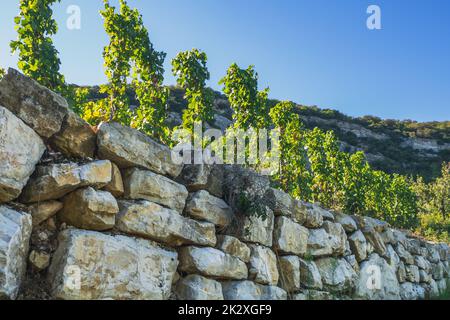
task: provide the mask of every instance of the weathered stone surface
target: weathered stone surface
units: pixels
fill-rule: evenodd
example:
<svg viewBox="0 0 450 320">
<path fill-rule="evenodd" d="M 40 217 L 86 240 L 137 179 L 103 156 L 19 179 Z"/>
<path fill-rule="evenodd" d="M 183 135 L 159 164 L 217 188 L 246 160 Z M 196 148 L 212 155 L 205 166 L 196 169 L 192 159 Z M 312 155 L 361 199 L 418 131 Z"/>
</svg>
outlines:
<svg viewBox="0 0 450 320">
<path fill-rule="evenodd" d="M 64 206 L 58 215 L 61 220 L 62 221 L 72 226 L 82 229 L 101 231 L 112 229 L 115 224 L 115 216 L 120 211 L 116 200 L 110 193 L 103 191 L 97 191 L 89 186 L 88 188 L 80 189 L 67 195 L 63 200 Z"/>
<path fill-rule="evenodd" d="M 251 253 L 249 265 L 249 279 L 261 284 L 270 285 L 277 285 L 279 278 L 279 274 L 277 266 L 277 261 L 276 256 L 272 250 L 266 247 L 258 245 L 250 245 Z"/>
<path fill-rule="evenodd" d="M 19 119 L 8 110 L 2 107 L 0 102 L 0 203 L 12 201 L 18 197 L 23 189 L 45 150 L 45 146 L 39 136 Z"/>
<path fill-rule="evenodd" d="M 358 262 L 356 259 L 355 255 L 347 255 L 349 256 L 345 256 L 344 258 L 352 267 L 355 271 L 355 272 L 359 273 L 360 269 Z"/>
<path fill-rule="evenodd" d="M 437 246 L 433 245 L 434 244 L 429 244 L 427 248 L 427 258 L 430 262 L 434 263 L 438 263 L 440 260 L 440 255 Z"/>
<path fill-rule="evenodd" d="M 425 291 L 420 285 L 409 282 L 405 282 L 400 285 L 400 291 L 401 299 L 404 300 L 415 300 L 424 299 L 425 297 Z"/>
<path fill-rule="evenodd" d="M 40 85 L 35 81 L 30 78 L 25 76 L 18 71 L 10 68 L 7 73 L 0 82 L 0 104 L 7 108 L 41 136 L 45 138 L 49 138 L 60 131 L 62 123 L 69 110 L 67 101 L 59 95 Z"/>
<path fill-rule="evenodd" d="M 300 259 L 299 261 L 300 267 L 300 273 L 301 285 L 307 288 L 312 289 L 322 290 L 323 287 L 321 275 L 314 261 L 308 261 Z"/>
<path fill-rule="evenodd" d="M 357 226 L 355 220 L 351 217 L 342 213 L 336 213 L 335 217 L 336 221 L 337 222 L 341 224 L 346 232 L 348 233 L 352 233 L 357 230 Z"/>
<path fill-rule="evenodd" d="M 280 216 L 275 218 L 274 237 L 274 247 L 283 254 L 293 254 L 297 255 L 302 256 L 306 253 L 308 241 L 309 232 L 306 228 L 288 218 L 283 216 Z"/>
<path fill-rule="evenodd" d="M 0 299 L 14 299 L 16 298 L 26 270 L 26 262 L 28 255 L 29 241 L 32 229 L 32 219 L 30 215 L 25 213 L 16 211 L 6 206 L 0 206 Z"/>
<path fill-rule="evenodd" d="M 335 220 L 334 212 L 326 210 L 323 210 L 322 212 L 323 220 L 325 221 L 329 221 L 334 222 Z"/>
<path fill-rule="evenodd" d="M 260 286 L 251 281 L 228 281 L 222 283 L 223 293 L 225 300 L 243 300 L 247 301 L 252 300 L 261 300 L 261 290 Z"/>
<path fill-rule="evenodd" d="M 407 239 L 406 244 L 405 242 L 405 247 L 411 254 L 416 255 L 420 255 L 421 253 L 421 241 L 418 239 Z"/>
<path fill-rule="evenodd" d="M 117 123 L 102 123 L 99 128 L 97 135 L 98 151 L 98 155 L 103 159 L 107 159 L 117 164 L 120 168 L 141 167 L 163 175 L 168 175 L 174 178 L 178 176 L 182 169 L 182 164 L 177 164 L 172 161 L 172 156 L 171 151 L 168 147 L 158 144 L 145 134 L 131 128 L 123 126 Z"/>
<path fill-rule="evenodd" d="M 370 256 L 368 260 L 361 263 L 360 270 L 360 276 L 357 283 L 355 293 L 355 297 L 360 299 L 375 300 L 400 300 L 400 289 L 395 270 L 382 258 L 377 254 L 375 253 Z M 374 278 L 380 276 L 378 280 L 373 281 Z"/>
<path fill-rule="evenodd" d="M 53 257 L 49 272 L 49 282 L 52 286 L 52 294 L 56 299 L 77 300 L 100 300 L 104 299 L 125 300 L 131 299 L 136 300 L 161 300 L 168 299 L 170 295 L 172 282 L 178 265 L 177 253 L 163 249 L 150 241 L 121 236 L 112 236 L 96 232 L 71 229 L 59 233 L 59 246 Z"/>
<path fill-rule="evenodd" d="M 450 250 L 448 245 L 444 243 L 441 243 L 437 245 L 437 249 L 438 249 L 441 261 L 447 261 L 449 257 L 449 250 Z"/>
<path fill-rule="evenodd" d="M 254 300 L 287 300 L 287 293 L 282 289 L 278 287 L 274 286 L 270 286 L 260 285 L 255 283 L 251 281 L 230 281 L 222 283 L 222 287 L 225 300 L 247 300 L 245 301 Z"/>
<path fill-rule="evenodd" d="M 417 266 L 413 265 L 407 265 L 405 266 L 406 274 L 406 280 L 413 283 L 419 283 L 420 281 L 420 276 L 419 269 Z"/>
<path fill-rule="evenodd" d="M 60 151 L 65 155 L 69 157 L 86 158 L 93 158 L 94 156 L 96 145 L 96 135 L 91 126 L 87 123 L 71 110 L 68 110 L 61 127 L 61 131 L 52 136 L 50 140 L 51 144 L 59 151 Z"/>
<path fill-rule="evenodd" d="M 120 212 L 117 216 L 117 228 L 123 232 L 134 235 L 147 238 L 173 246 L 177 246 L 193 244 L 204 246 L 214 246 L 216 243 L 215 229 L 213 224 L 207 223 L 202 223 L 182 216 L 173 210 L 165 208 L 155 203 L 143 200 L 141 201 L 119 201 Z"/>
<path fill-rule="evenodd" d="M 222 251 L 238 258 L 242 260 L 243 262 L 248 263 L 250 260 L 251 251 L 249 247 L 244 243 L 235 237 L 227 235 L 217 235 L 217 243 L 216 248 Z"/>
<path fill-rule="evenodd" d="M 403 245 L 405 244 L 407 239 L 406 235 L 402 232 L 398 230 L 393 229 L 392 231 L 393 233 L 394 242 L 393 244 L 401 243 Z"/>
<path fill-rule="evenodd" d="M 414 264 L 418 266 L 419 268 L 428 272 L 431 270 L 431 265 L 428 260 L 427 260 L 422 256 L 414 256 Z"/>
<path fill-rule="evenodd" d="M 248 275 L 247 265 L 239 259 L 214 248 L 204 248 L 189 246 L 180 249 L 179 254 L 180 264 L 179 269 L 184 272 L 203 275 L 203 276 L 221 279 L 226 279 L 239 280 L 246 279 Z"/>
<path fill-rule="evenodd" d="M 96 161 L 81 166 L 75 163 L 55 164 L 47 166 L 38 166 L 35 173 L 26 186 L 20 198 L 21 202 L 26 203 L 32 203 L 50 200 L 56 200 L 79 188 L 90 186 L 100 188 L 104 186 L 111 181 L 111 161 Z"/>
<path fill-rule="evenodd" d="M 319 228 L 322 226 L 323 222 L 323 217 L 322 213 L 324 210 L 317 205 L 315 204 L 308 204 L 307 207 L 307 213 L 306 217 L 305 226 L 309 228 Z"/>
<path fill-rule="evenodd" d="M 307 207 L 305 203 L 299 200 L 293 199 L 292 203 L 291 212 L 291 217 L 295 222 L 300 224 L 302 225 L 305 223 L 307 215 Z"/>
<path fill-rule="evenodd" d="M 109 192 L 118 198 L 123 196 L 124 192 L 124 186 L 122 176 L 120 171 L 118 167 L 114 163 L 110 163 L 112 164 L 112 173 L 111 180 L 104 188 L 104 190 Z"/>
<path fill-rule="evenodd" d="M 380 234 L 375 228 L 371 227 L 366 227 L 362 229 L 363 233 L 368 242 L 370 242 L 374 249 L 376 253 L 377 253 L 381 256 L 386 256 L 386 246 Z"/>
<path fill-rule="evenodd" d="M 179 300 L 201 300 L 205 301 L 210 300 L 224 300 L 222 290 L 222 286 L 220 282 L 197 275 L 189 275 L 184 278 L 178 281 L 175 291 L 176 295 Z"/>
<path fill-rule="evenodd" d="M 387 248 L 386 253 L 386 260 L 389 264 L 394 270 L 397 270 L 398 266 L 400 263 L 400 258 L 395 251 L 391 244 L 389 244 L 385 247 Z"/>
<path fill-rule="evenodd" d="M 290 293 L 298 291 L 300 288 L 300 264 L 298 256 L 285 256 L 279 258 L 279 286 L 285 290 L 285 291 Z"/>
<path fill-rule="evenodd" d="M 322 229 L 310 229 L 309 232 L 308 242 L 307 249 L 307 255 L 314 257 L 320 257 L 332 255 L 333 251 L 331 238 L 329 234 L 325 230 L 321 228 Z"/>
<path fill-rule="evenodd" d="M 40 271 L 44 270 L 49 266 L 50 262 L 50 256 L 49 254 L 45 252 L 41 252 L 34 250 L 30 253 L 29 260 L 30 262 L 34 268 Z"/>
<path fill-rule="evenodd" d="M 186 200 L 188 196 L 188 191 L 184 186 L 173 181 L 165 177 L 146 170 L 141 170 L 137 168 L 125 170 L 123 180 L 124 178 L 125 197 L 129 199 L 139 199 L 151 201 L 175 210 L 181 213 L 185 207 Z"/>
<path fill-rule="evenodd" d="M 410 265 L 414 264 L 414 257 L 407 251 L 401 243 L 398 243 L 395 248 L 398 255 L 403 262 Z"/>
<path fill-rule="evenodd" d="M 178 178 L 181 183 L 185 185 L 190 192 L 195 192 L 201 190 L 206 190 L 211 194 L 217 197 L 221 198 L 223 195 L 223 189 L 222 185 L 223 179 L 223 171 L 221 165 L 194 165 L 185 165 L 181 173 Z"/>
<path fill-rule="evenodd" d="M 236 237 L 245 242 L 262 244 L 268 247 L 272 247 L 273 241 L 274 220 L 274 216 L 272 211 L 267 207 L 266 210 L 266 217 L 259 217 L 254 215 L 250 216 L 245 216 L 241 214 L 237 214 L 229 227 L 225 232 L 225 233 Z"/>
<path fill-rule="evenodd" d="M 386 222 L 380 220 L 365 216 L 358 216 L 354 215 L 356 216 L 352 216 L 355 221 L 356 222 L 359 229 L 370 228 L 368 229 L 373 228 L 376 232 L 381 233 L 385 231 L 389 226 Z"/>
<path fill-rule="evenodd" d="M 233 213 L 231 209 L 225 201 L 209 194 L 207 191 L 202 190 L 189 195 L 186 205 L 185 209 L 185 213 L 195 219 L 210 222 L 217 226 L 221 228 L 225 228 L 230 224 L 233 217 Z"/>
<path fill-rule="evenodd" d="M 275 216 L 283 216 L 290 217 L 292 214 L 293 199 L 290 196 L 290 195 L 280 190 L 273 188 L 269 188 L 265 195 L 267 203 L 270 209 L 274 212 Z"/>
<path fill-rule="evenodd" d="M 443 262 L 444 268 L 444 277 L 449 278 L 450 276 L 450 265 L 449 261 L 445 261 Z"/>
<path fill-rule="evenodd" d="M 432 264 L 431 272 L 432 272 L 433 279 L 437 281 L 443 279 L 444 277 L 444 266 L 442 262 L 438 262 L 437 264 Z"/>
<path fill-rule="evenodd" d="M 445 279 L 441 279 L 443 280 L 436 281 L 437 285 L 439 289 L 439 291 L 441 295 L 445 294 L 447 290 L 447 285 L 448 287 L 447 282 L 449 280 Z"/>
<path fill-rule="evenodd" d="M 355 232 L 348 238 L 351 250 L 353 254 L 354 254 L 357 261 L 360 262 L 366 259 L 367 257 L 367 243 L 363 233 L 359 230 Z"/>
<path fill-rule="evenodd" d="M 429 283 L 423 284 L 421 284 L 425 291 L 426 299 L 434 299 L 438 297 L 440 293 L 439 292 L 439 288 L 436 282 L 432 279 L 431 279 Z"/>
<path fill-rule="evenodd" d="M 420 283 L 425 283 L 430 284 L 432 280 L 433 280 L 432 275 L 428 274 L 427 272 L 423 270 L 419 270 L 420 279 Z"/>
<path fill-rule="evenodd" d="M 323 227 L 328 234 L 331 242 L 331 246 L 332 250 L 334 256 L 341 256 L 345 255 L 347 238 L 346 233 L 341 224 L 328 221 L 323 222 Z"/>
<path fill-rule="evenodd" d="M 397 278 L 400 284 L 406 282 L 406 271 L 405 264 L 401 261 L 398 266 L 397 271 Z"/>
<path fill-rule="evenodd" d="M 293 300 L 305 300 L 320 301 L 324 301 L 335 300 L 335 297 L 330 293 L 325 291 L 313 290 L 304 290 L 303 292 L 298 294 L 294 295 Z"/>
<path fill-rule="evenodd" d="M 346 257 L 352 255 L 352 250 L 351 252 L 350 244 L 348 240 L 348 237 L 345 243 L 345 248 L 344 257 Z"/>
<path fill-rule="evenodd" d="M 351 266 L 345 259 L 338 259 L 328 257 L 330 258 L 322 258 L 316 261 L 316 264 L 318 268 L 322 278 L 322 282 L 325 289 L 333 293 L 344 292 L 350 291 L 356 284 L 358 276 Z"/>
<path fill-rule="evenodd" d="M 33 227 L 38 225 L 47 220 L 53 216 L 59 211 L 63 208 L 63 204 L 61 202 L 57 201 L 47 201 L 45 202 L 37 203 L 30 206 L 28 208 L 29 211 L 32 216 L 32 219 Z"/>
<path fill-rule="evenodd" d="M 396 243 L 393 232 L 391 228 L 386 228 L 386 230 L 381 233 L 381 236 L 383 240 L 386 245 L 390 244 L 394 244 Z"/>
</svg>

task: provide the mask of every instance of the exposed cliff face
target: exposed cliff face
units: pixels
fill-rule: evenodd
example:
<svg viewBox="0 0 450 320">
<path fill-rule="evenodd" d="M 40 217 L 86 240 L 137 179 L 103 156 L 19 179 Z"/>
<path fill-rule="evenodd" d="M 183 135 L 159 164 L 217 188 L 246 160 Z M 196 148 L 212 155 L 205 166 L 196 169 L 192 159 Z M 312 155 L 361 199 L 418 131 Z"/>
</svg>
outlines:
<svg viewBox="0 0 450 320">
<path fill-rule="evenodd" d="M 278 190 L 271 188 L 267 178 L 239 166 L 178 165 L 171 161 L 170 150 L 137 131 L 112 123 L 102 123 L 96 132 L 69 111 L 65 102 L 58 96 L 12 70 L 0 82 L 0 229 L 0 298 L 83 299 L 283 300 L 360 299 L 426 299 L 446 291 L 449 278 L 449 246 L 416 239 L 406 232 L 392 229 L 387 223 L 367 217 L 358 217 L 325 210 L 317 205 L 301 202 Z M 261 216 L 245 215 L 241 204 L 242 197 L 264 209 Z M 57 104 L 59 116 L 45 111 L 50 106 Z M 31 111 L 36 117 L 28 117 Z"/>
</svg>

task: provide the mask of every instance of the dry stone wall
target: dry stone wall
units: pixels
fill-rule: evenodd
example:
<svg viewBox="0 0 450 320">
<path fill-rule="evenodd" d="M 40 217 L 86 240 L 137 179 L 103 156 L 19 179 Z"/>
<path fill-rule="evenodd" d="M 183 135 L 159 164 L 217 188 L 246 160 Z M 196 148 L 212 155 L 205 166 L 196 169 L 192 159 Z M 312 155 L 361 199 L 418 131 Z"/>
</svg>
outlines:
<svg viewBox="0 0 450 320">
<path fill-rule="evenodd" d="M 368 217 L 356 217 L 326 210 L 315 204 L 302 203 L 279 190 L 271 188 L 268 178 L 237 166 L 177 165 L 171 161 L 171 151 L 143 134 L 115 123 L 104 123 L 94 130 L 70 110 L 64 99 L 11 68 L 0 82 L 0 299 L 130 299 L 233 300 L 428 299 L 446 291 L 449 277 L 449 246 L 431 243 L 415 238 L 407 232 L 392 229 L 388 224 Z M 249 205 L 258 208 L 259 215 L 248 215 L 241 204 L 243 197 Z"/>
</svg>

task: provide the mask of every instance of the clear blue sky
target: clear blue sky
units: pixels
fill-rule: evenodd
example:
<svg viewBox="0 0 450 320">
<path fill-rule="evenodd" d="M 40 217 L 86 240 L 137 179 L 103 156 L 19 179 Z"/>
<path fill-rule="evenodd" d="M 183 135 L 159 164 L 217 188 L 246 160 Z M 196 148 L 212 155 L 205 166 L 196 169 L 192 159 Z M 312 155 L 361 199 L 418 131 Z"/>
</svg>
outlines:
<svg viewBox="0 0 450 320">
<path fill-rule="evenodd" d="M 139 9 L 150 32 L 151 39 L 157 49 L 167 52 L 166 71 L 166 83 L 174 84 L 169 61 L 180 51 L 196 47 L 208 53 L 211 76 L 210 86 L 219 90 L 217 83 L 233 61 L 244 67 L 254 63 L 260 76 L 260 86 L 270 86 L 271 97 L 326 108 L 332 108 L 353 116 L 372 114 L 383 118 L 410 119 L 421 121 L 450 120 L 450 0 L 308 0 L 129 0 L 130 5 Z M 101 53 L 108 39 L 103 30 L 102 19 L 98 12 L 102 4 L 102 0 L 64 0 L 54 8 L 60 31 L 54 40 L 62 61 L 62 71 L 69 82 L 80 84 L 97 84 L 105 82 Z M 15 66 L 18 59 L 10 54 L 9 41 L 16 38 L 12 18 L 17 14 L 19 0 L 3 0 L 0 12 L 0 66 Z M 371 31 L 366 28 L 366 9 L 371 4 L 380 5 L 382 12 L 382 30 Z M 82 29 L 70 31 L 66 28 L 67 6 L 79 5 L 82 11 Z"/>
</svg>

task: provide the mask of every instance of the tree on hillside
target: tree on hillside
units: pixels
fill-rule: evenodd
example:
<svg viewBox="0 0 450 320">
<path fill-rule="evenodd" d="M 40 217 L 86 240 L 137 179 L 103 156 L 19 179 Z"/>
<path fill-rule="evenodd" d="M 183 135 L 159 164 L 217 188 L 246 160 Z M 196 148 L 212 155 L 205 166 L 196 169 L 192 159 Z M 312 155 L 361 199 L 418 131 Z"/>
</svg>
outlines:
<svg viewBox="0 0 450 320">
<path fill-rule="evenodd" d="M 298 114 L 294 112 L 295 105 L 291 102 L 280 102 L 271 109 L 269 114 L 273 124 L 279 130 L 280 136 L 280 156 L 281 156 L 278 173 L 273 178 L 282 189 L 295 197 L 307 200 L 311 197 L 311 174 L 308 169 L 308 159 L 306 154 L 305 141 L 305 130 Z"/>
<path fill-rule="evenodd" d="M 233 119 L 235 123 L 235 128 L 247 130 L 251 127 L 256 128 L 265 128 L 268 122 L 268 95 L 269 89 L 267 88 L 262 91 L 258 91 L 258 74 L 254 71 L 254 66 L 250 66 L 246 69 L 240 69 L 237 64 L 232 64 L 227 71 L 226 76 L 218 83 L 223 85 L 223 91 L 227 97 L 234 112 L 233 115 Z"/>
<path fill-rule="evenodd" d="M 371 168 L 367 161 L 363 152 L 357 152 L 353 154 L 342 153 L 343 179 L 342 184 L 344 195 L 343 211 L 354 214 L 359 214 L 364 213 L 366 206 L 366 194 L 368 186 L 372 183 L 371 178 Z"/>
<path fill-rule="evenodd" d="M 313 175 L 312 184 L 312 201 L 320 203 L 326 207 L 337 209 L 342 209 L 343 199 L 343 155 L 339 150 L 339 144 L 337 139 L 332 131 L 324 132 L 317 128 L 309 132 L 305 135 L 306 141 L 307 153 L 311 166 L 311 170 Z"/>
<path fill-rule="evenodd" d="M 186 90 L 185 97 L 188 101 L 188 108 L 183 111 L 183 128 L 193 132 L 194 123 L 198 122 L 202 122 L 204 130 L 206 124 L 213 120 L 213 94 L 212 90 L 206 87 L 206 81 L 210 79 L 210 74 L 207 68 L 207 55 L 197 49 L 193 49 L 190 51 L 180 52 L 172 61 L 173 73 L 177 78 L 177 84 Z"/>
<path fill-rule="evenodd" d="M 108 99 L 90 103 L 85 106 L 83 113 L 83 117 L 92 124 L 96 124 L 100 121 L 113 120 L 140 130 L 161 141 L 168 143 L 170 134 L 165 122 L 167 115 L 167 102 L 169 93 L 168 89 L 162 85 L 164 70 L 163 65 L 166 54 L 155 50 L 150 40 L 148 31 L 144 25 L 142 17 L 137 9 L 131 9 L 125 0 L 120 0 L 120 10 L 116 13 L 116 8 L 110 5 L 109 0 L 104 0 L 104 8 L 101 12 L 104 19 L 104 26 L 110 40 L 109 44 L 105 47 L 103 52 L 105 71 L 108 80 L 108 84 L 101 87 L 101 92 L 108 94 Z M 135 91 L 139 106 L 135 109 L 131 110 L 127 90 L 130 85 L 128 81 L 131 77 L 131 84 Z"/>
<path fill-rule="evenodd" d="M 149 36 L 149 32 L 144 25 L 143 19 L 136 8 L 132 12 L 132 18 L 130 24 L 133 26 L 131 35 L 133 47 L 133 54 L 132 58 L 133 66 L 133 86 L 135 90 L 139 106 L 136 110 L 131 125 L 135 128 L 144 132 L 158 140 L 166 143 L 170 143 L 170 133 L 168 128 L 165 123 L 168 111 L 168 105 L 169 89 L 163 85 L 164 77 L 164 69 L 163 65 L 166 57 L 166 53 L 155 50 Z M 126 2 L 122 5 L 126 6 Z"/>
<path fill-rule="evenodd" d="M 422 177 L 419 177 L 414 185 L 414 189 L 418 198 L 418 203 L 420 223 L 420 229 L 422 233 L 439 240 L 449 241 L 450 231 L 450 163 L 443 163 L 440 177 L 429 183 L 425 183 Z"/>
<path fill-rule="evenodd" d="M 51 6 L 55 3 L 60 2 L 60 0 L 20 0 L 20 11 L 18 16 L 14 19 L 18 36 L 17 40 L 11 42 L 10 46 L 13 52 L 18 51 L 19 55 L 18 67 L 25 75 L 29 76 L 37 81 L 41 84 L 57 92 L 63 92 L 65 89 L 65 82 L 64 77 L 59 71 L 61 62 L 58 56 L 58 52 L 53 44 L 52 37 L 57 31 L 57 23 L 52 17 L 53 13 Z"/>
</svg>

